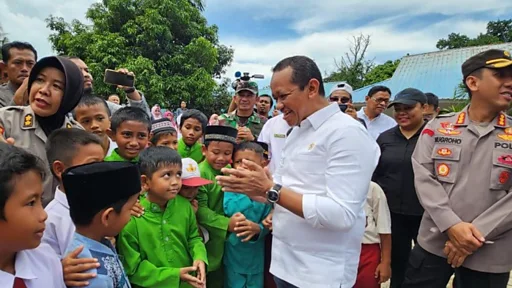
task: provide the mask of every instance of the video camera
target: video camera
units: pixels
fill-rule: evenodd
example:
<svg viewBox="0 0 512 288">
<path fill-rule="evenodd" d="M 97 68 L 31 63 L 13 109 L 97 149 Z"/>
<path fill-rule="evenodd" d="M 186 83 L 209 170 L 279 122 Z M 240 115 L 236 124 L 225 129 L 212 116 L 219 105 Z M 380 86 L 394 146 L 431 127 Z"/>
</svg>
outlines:
<svg viewBox="0 0 512 288">
<path fill-rule="evenodd" d="M 236 78 L 232 83 L 232 87 L 235 91 L 240 82 L 243 81 L 248 81 L 252 78 L 257 79 L 264 79 L 264 75 L 260 74 L 256 74 L 252 75 L 251 76 L 249 72 L 243 72 L 243 75 L 241 72 L 237 71 L 235 74 L 235 78 Z"/>
</svg>

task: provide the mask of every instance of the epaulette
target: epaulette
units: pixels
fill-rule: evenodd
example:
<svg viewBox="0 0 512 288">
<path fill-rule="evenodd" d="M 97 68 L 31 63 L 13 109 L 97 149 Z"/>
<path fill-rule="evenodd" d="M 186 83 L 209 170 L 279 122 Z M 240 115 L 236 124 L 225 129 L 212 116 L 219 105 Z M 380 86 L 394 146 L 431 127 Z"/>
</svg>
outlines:
<svg viewBox="0 0 512 288">
<path fill-rule="evenodd" d="M 455 116 L 458 113 L 454 112 L 450 112 L 448 113 L 443 114 L 439 114 L 435 117 L 438 118 L 443 118 Z"/>
<path fill-rule="evenodd" d="M 25 106 L 8 106 L 0 108 L 1 109 L 3 109 L 5 111 L 9 111 L 13 110 L 24 111 L 24 109 L 27 107 Z"/>
</svg>

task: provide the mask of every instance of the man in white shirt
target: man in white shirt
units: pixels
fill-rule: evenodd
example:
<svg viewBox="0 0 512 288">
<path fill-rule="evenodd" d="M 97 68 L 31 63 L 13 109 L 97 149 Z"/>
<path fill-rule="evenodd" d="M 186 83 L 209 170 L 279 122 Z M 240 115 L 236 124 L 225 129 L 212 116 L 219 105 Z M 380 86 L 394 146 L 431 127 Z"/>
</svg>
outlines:
<svg viewBox="0 0 512 288">
<path fill-rule="evenodd" d="M 357 113 L 357 117 L 364 121 L 370 135 L 376 140 L 381 133 L 394 127 L 397 125 L 396 121 L 391 117 L 383 113 L 386 109 L 391 97 L 391 92 L 389 88 L 385 86 L 375 86 L 370 89 L 368 94 L 365 98 L 366 102 L 366 106 L 361 108 Z"/>
<path fill-rule="evenodd" d="M 351 288 L 355 282 L 365 223 L 364 207 L 371 177 L 380 155 L 379 148 L 362 125 L 351 117 L 341 112 L 336 103 L 330 105 L 325 95 L 321 73 L 314 61 L 304 56 L 293 56 L 280 61 L 274 68 L 271 83 L 272 94 L 277 101 L 277 109 L 282 111 L 284 120 L 291 126 L 296 126 L 287 138 L 280 163 L 273 180 L 262 168 L 248 161 L 243 162 L 248 166 L 248 170 L 223 169 L 225 176 L 217 176 L 217 181 L 225 191 L 233 191 L 246 194 L 256 199 L 276 204 L 272 223 L 274 236 L 272 250 L 272 259 L 270 271 L 275 277 L 278 288 L 298 287 L 319 288 Z"/>
<path fill-rule="evenodd" d="M 286 140 L 287 134 L 291 127 L 288 124 L 283 118 L 283 114 L 279 114 L 279 115 L 268 120 L 263 127 L 258 137 L 258 141 L 268 144 L 269 150 L 269 154 L 270 162 L 268 168 L 272 175 L 276 171 L 281 159 L 281 154 Z"/>
</svg>

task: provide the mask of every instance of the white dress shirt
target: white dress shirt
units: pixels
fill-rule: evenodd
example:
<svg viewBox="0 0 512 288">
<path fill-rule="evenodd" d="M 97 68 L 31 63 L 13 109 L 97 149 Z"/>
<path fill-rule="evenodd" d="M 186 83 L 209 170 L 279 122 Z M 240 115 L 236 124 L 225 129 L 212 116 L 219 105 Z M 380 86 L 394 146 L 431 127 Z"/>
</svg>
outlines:
<svg viewBox="0 0 512 288">
<path fill-rule="evenodd" d="M 0 287 L 5 288 L 13 287 L 15 278 L 21 278 L 24 282 L 27 288 L 39 288 L 44 287 L 61 288 L 59 287 L 65 288 L 61 261 L 53 251 L 47 244 L 41 243 L 37 248 L 29 250 L 24 250 L 17 253 L 15 259 L 15 275 L 0 270 Z"/>
<path fill-rule="evenodd" d="M 286 141 L 280 164 L 275 174 L 275 182 L 303 195 L 303 207 L 304 219 L 276 204 L 273 216 L 273 233 L 272 258 L 270 272 L 277 277 L 299 287 L 316 288 L 352 288 L 356 279 L 361 246 L 365 225 L 364 207 L 372 174 L 377 164 L 380 154 L 379 148 L 363 126 L 354 119 L 339 110 L 338 104 L 334 103 L 311 115 L 292 130 Z"/>
<path fill-rule="evenodd" d="M 368 193 L 367 200 L 365 204 L 366 224 L 364 236 L 363 240 L 363 244 L 376 244 L 380 243 L 380 234 L 391 234 L 391 220 L 389 206 L 388 208 L 386 197 L 381 187 L 376 182 L 371 182 Z"/>
<path fill-rule="evenodd" d="M 368 132 L 375 141 L 381 133 L 390 129 L 397 125 L 396 121 L 391 117 L 383 113 L 371 120 L 368 117 L 363 110 L 367 107 L 362 107 L 357 113 L 357 117 L 363 120 L 365 122 Z"/>
<path fill-rule="evenodd" d="M 54 199 L 49 203 L 45 209 L 48 215 L 46 222 L 46 228 L 43 235 L 42 242 L 48 244 L 60 258 L 64 258 L 66 255 L 66 251 L 73 238 L 74 233 L 76 228 L 70 216 L 69 205 L 66 196 L 57 186 Z"/>
<path fill-rule="evenodd" d="M 286 139 L 286 135 L 290 128 L 291 128 L 283 118 L 283 114 L 281 114 L 268 120 L 264 125 L 258 137 L 258 141 L 268 144 L 270 161 L 268 167 L 272 175 L 276 171 L 281 159 L 281 155 Z"/>
</svg>

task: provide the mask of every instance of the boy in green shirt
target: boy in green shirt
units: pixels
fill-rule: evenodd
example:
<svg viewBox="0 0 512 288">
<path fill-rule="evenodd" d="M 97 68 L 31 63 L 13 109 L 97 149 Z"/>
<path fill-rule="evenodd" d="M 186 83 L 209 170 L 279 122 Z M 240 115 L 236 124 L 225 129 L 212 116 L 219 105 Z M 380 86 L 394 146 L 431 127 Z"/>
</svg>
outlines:
<svg viewBox="0 0 512 288">
<path fill-rule="evenodd" d="M 152 126 L 150 136 L 150 146 L 165 146 L 170 148 L 174 150 L 177 150 L 178 141 L 177 136 L 177 130 L 173 127 L 172 123 L 169 119 L 165 118 L 161 118 L 152 122 Z"/>
<path fill-rule="evenodd" d="M 115 161 L 138 162 L 140 152 L 148 146 L 149 136 L 151 129 L 151 121 L 149 117 L 142 109 L 134 107 L 123 107 L 115 112 L 112 116 L 111 121 L 110 138 L 116 142 L 118 147 L 108 156 L 105 159 L 105 161 Z"/>
<path fill-rule="evenodd" d="M 207 126 L 205 130 L 203 153 L 206 160 L 199 164 L 201 172 L 201 177 L 213 182 L 199 188 L 199 192 L 197 196 L 198 204 L 197 216 L 199 224 L 208 230 L 210 238 L 206 245 L 208 253 L 209 267 L 207 288 L 222 288 L 224 273 L 222 267 L 222 259 L 224 251 L 224 247 L 227 236 L 227 232 L 234 232 L 237 222 L 245 221 L 245 216 L 241 213 L 236 213 L 230 218 L 225 216 L 223 207 L 224 195 L 221 186 L 216 183 L 215 177 L 221 174 L 220 170 L 225 167 L 231 162 L 233 150 L 236 143 L 236 138 L 238 133 L 237 129 L 227 126 Z"/>
<path fill-rule="evenodd" d="M 198 141 L 203 135 L 207 126 L 208 120 L 206 116 L 200 111 L 195 109 L 191 109 L 184 111 L 181 117 L 180 124 L 179 128 L 182 136 L 178 141 L 178 152 L 182 158 L 191 158 L 199 163 L 204 159 L 202 151 L 202 144 Z"/>
<path fill-rule="evenodd" d="M 145 210 L 144 214 L 138 218 L 133 217 L 120 234 L 118 240 L 118 251 L 123 257 L 123 264 L 130 281 L 134 287 L 197 287 L 205 287 L 207 255 L 205 246 L 198 232 L 195 214 L 188 200 L 178 194 L 181 187 L 182 164 L 181 159 L 177 152 L 167 147 L 149 147 L 141 153 L 139 162 L 143 190 L 147 192 L 146 197 L 141 197 L 141 203 Z"/>
</svg>

